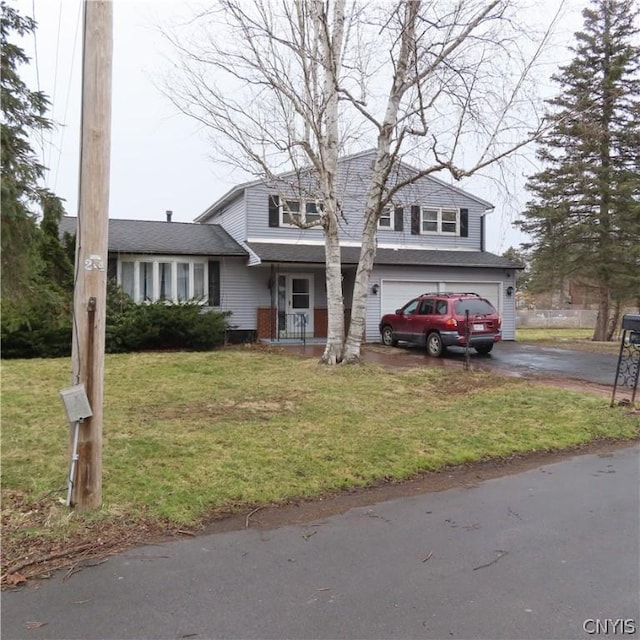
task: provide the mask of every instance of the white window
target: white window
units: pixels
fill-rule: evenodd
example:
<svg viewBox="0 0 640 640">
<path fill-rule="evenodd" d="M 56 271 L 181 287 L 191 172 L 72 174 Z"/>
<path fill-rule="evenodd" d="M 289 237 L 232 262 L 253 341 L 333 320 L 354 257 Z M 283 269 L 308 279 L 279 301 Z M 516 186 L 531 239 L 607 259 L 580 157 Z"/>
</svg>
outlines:
<svg viewBox="0 0 640 640">
<path fill-rule="evenodd" d="M 159 294 L 158 298 L 161 300 L 171 300 L 173 296 L 173 264 L 170 262 L 158 262 L 159 280 Z"/>
<path fill-rule="evenodd" d="M 153 275 L 153 262 L 144 261 L 138 264 L 139 288 L 139 296 L 141 301 L 150 301 L 154 300 Z"/>
<path fill-rule="evenodd" d="M 123 291 L 133 299 L 135 299 L 135 263 L 130 261 L 122 261 L 120 267 L 121 267 L 120 274 L 120 285 Z"/>
<path fill-rule="evenodd" d="M 318 203 L 313 201 L 287 200 L 282 200 L 279 207 L 280 217 L 280 226 L 298 226 L 295 222 L 306 224 L 319 224 L 320 220 L 321 207 Z"/>
<path fill-rule="evenodd" d="M 205 293 L 205 288 L 204 263 L 193 263 L 193 293 L 192 297 L 196 300 L 200 300 L 204 299 Z"/>
<path fill-rule="evenodd" d="M 189 299 L 189 279 L 190 263 L 178 262 L 177 265 L 177 297 L 178 301 L 185 301 Z"/>
<path fill-rule="evenodd" d="M 434 208 L 423 207 L 421 210 L 420 233 L 424 234 L 460 235 L 460 209 Z"/>
<path fill-rule="evenodd" d="M 119 270 L 119 283 L 124 292 L 128 294 L 135 302 L 151 302 L 162 300 L 177 302 L 193 301 L 205 303 L 208 289 L 208 272 L 206 259 L 192 259 L 145 256 L 144 260 L 138 260 L 133 256 L 120 259 Z"/>
<path fill-rule="evenodd" d="M 378 229 L 393 230 L 394 228 L 394 217 L 392 209 L 390 207 L 386 207 L 382 212 L 378 221 Z"/>
</svg>

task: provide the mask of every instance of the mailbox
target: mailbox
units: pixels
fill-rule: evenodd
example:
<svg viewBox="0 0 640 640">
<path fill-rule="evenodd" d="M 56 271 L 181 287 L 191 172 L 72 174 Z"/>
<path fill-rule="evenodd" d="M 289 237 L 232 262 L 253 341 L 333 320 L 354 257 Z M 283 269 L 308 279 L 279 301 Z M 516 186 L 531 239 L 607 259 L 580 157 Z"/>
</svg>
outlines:
<svg viewBox="0 0 640 640">
<path fill-rule="evenodd" d="M 624 314 L 622 321 L 622 329 L 636 332 L 640 332 L 640 314 Z"/>
<path fill-rule="evenodd" d="M 633 407 L 635 406 L 636 394 L 640 377 L 640 314 L 625 314 L 622 319 L 621 327 L 622 331 L 620 349 L 616 373 L 611 402 L 610 406 L 614 406 L 618 386 L 631 388 L 631 397 L 622 401 L 628 403 Z"/>
</svg>

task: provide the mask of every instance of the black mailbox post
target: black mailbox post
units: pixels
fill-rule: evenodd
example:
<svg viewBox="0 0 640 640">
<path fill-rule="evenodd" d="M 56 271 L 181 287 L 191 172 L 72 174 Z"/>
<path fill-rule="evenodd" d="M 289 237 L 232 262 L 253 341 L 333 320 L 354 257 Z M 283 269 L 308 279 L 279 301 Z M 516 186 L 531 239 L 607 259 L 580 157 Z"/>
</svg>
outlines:
<svg viewBox="0 0 640 640">
<path fill-rule="evenodd" d="M 624 314 L 622 321 L 622 335 L 616 375 L 612 397 L 610 406 L 614 406 L 617 391 L 619 386 L 630 387 L 631 391 L 630 405 L 634 407 L 640 372 L 640 314 Z"/>
</svg>

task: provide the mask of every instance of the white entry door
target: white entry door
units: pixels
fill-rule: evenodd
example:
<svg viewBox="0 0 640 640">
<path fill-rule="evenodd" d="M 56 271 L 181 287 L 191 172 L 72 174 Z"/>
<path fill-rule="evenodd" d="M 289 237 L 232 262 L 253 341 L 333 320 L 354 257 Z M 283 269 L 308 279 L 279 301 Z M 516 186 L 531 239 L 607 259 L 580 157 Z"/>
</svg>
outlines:
<svg viewBox="0 0 640 640">
<path fill-rule="evenodd" d="M 314 277 L 310 274 L 279 274 L 278 279 L 278 331 L 280 337 L 300 337 L 303 331 L 308 338 L 314 335 L 313 318 L 314 313 L 313 300 L 314 293 L 313 289 Z"/>
</svg>

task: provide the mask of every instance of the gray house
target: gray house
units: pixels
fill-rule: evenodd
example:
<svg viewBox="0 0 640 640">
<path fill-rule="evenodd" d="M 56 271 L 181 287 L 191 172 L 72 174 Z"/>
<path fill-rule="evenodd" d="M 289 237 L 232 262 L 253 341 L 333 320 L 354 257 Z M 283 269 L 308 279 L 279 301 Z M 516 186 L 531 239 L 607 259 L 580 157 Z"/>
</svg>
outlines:
<svg viewBox="0 0 640 640">
<path fill-rule="evenodd" d="M 303 229 L 291 223 L 291 215 L 298 215 L 311 224 L 318 218 L 312 173 L 304 175 L 284 174 L 272 185 L 259 180 L 235 186 L 191 223 L 157 222 L 111 219 L 109 223 L 109 270 L 121 286 L 137 301 L 164 299 L 179 300 L 196 299 L 217 310 L 232 311 L 231 323 L 235 331 L 263 340 L 297 336 L 303 331 L 307 337 L 326 338 L 327 324 L 323 234 L 320 227 Z M 380 219 L 374 268 L 369 285 L 366 319 L 366 341 L 379 341 L 378 322 L 382 315 L 399 307 L 415 295 L 429 291 L 475 291 L 490 300 L 503 316 L 503 339 L 515 339 L 515 263 L 485 251 L 485 215 L 494 208 L 490 203 L 430 176 L 402 189 Z M 344 295 L 346 305 L 350 302 L 359 254 L 365 195 L 371 176 L 374 150 L 342 158 L 338 180 L 343 221 L 340 229 Z M 416 169 L 401 163 L 391 179 L 402 180 Z M 65 217 L 60 231 L 75 231 L 75 219 Z"/>
</svg>

